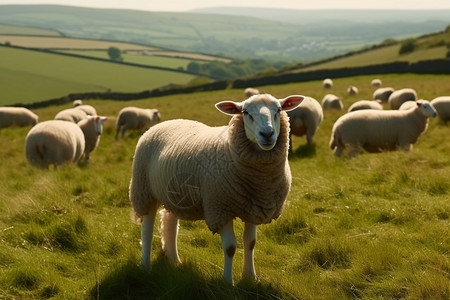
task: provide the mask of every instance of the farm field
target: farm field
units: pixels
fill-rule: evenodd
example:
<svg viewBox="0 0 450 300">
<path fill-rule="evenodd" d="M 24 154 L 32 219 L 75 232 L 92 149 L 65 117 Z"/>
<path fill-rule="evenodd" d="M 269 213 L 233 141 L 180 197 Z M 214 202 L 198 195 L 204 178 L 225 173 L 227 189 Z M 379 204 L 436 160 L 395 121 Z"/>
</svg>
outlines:
<svg viewBox="0 0 450 300">
<path fill-rule="evenodd" d="M 62 97 L 74 92 L 80 93 L 85 92 L 104 92 L 108 90 L 122 92 L 139 92 L 165 86 L 170 83 L 175 84 L 186 84 L 197 76 L 183 73 L 129 66 L 112 63 L 58 55 L 42 52 L 4 47 L 0 47 L 0 55 L 9 59 L 3 60 L 0 66 L 0 87 L 3 95 L 0 101 L 1 105 L 20 103 L 29 103 Z"/>
<path fill-rule="evenodd" d="M 0 35 L 6 34 L 13 35 L 31 35 L 50 36 L 62 36 L 60 35 L 62 34 L 55 30 L 46 29 L 29 27 L 0 24 Z"/>
<path fill-rule="evenodd" d="M 293 152 L 289 159 L 293 180 L 291 191 L 281 217 L 270 224 L 258 226 L 258 236 L 255 249 L 255 264 L 258 282 L 241 281 L 243 223 L 236 219 L 235 228 L 238 242 L 233 271 L 236 286 L 229 286 L 221 281 L 223 258 L 219 235 L 211 235 L 204 222 L 181 222 L 178 244 L 182 264 L 171 266 L 162 255 L 159 233 L 155 231 L 152 256 L 153 270 L 149 275 L 140 269 L 140 228 L 132 222 L 132 211 L 128 198 L 128 189 L 135 146 L 142 132 L 128 132 L 125 139 L 115 140 L 115 117 L 123 106 L 158 108 L 164 120 L 183 118 L 197 120 L 212 126 L 226 125 L 230 118 L 214 109 L 214 103 L 224 100 L 244 100 L 243 90 L 230 90 L 170 96 L 123 102 L 107 100 L 84 100 L 95 107 L 99 114 L 108 116 L 99 146 L 91 155 L 91 166 L 66 165 L 56 170 L 35 169 L 26 162 L 23 151 L 25 136 L 30 128 L 9 128 L 0 130 L 0 155 L 3 159 L 0 168 L 0 299 L 146 299 L 150 298 L 173 299 L 189 296 L 197 299 L 448 299 L 450 295 L 450 139 L 450 127 L 435 119 L 430 120 L 427 132 L 421 137 L 411 153 L 395 152 L 376 154 L 365 153 L 353 159 L 335 159 L 328 147 L 332 125 L 343 112 L 327 111 L 315 138 L 316 147 L 307 147 L 305 138 L 293 137 Z M 369 84 L 375 75 L 335 79 L 332 90 L 323 90 L 321 81 L 315 81 L 258 87 L 259 91 L 270 93 L 279 98 L 294 94 L 310 96 L 320 101 L 325 94 L 330 92 L 342 97 L 346 109 L 358 99 L 370 99 L 374 90 Z M 449 75 L 405 75 L 379 75 L 384 85 L 396 88 L 413 87 L 424 100 L 450 94 Z M 42 121 L 52 119 L 58 111 L 72 106 L 68 104 L 33 110 Z M 356 96 L 346 96 L 348 85 L 358 86 L 360 93 Z"/>
</svg>

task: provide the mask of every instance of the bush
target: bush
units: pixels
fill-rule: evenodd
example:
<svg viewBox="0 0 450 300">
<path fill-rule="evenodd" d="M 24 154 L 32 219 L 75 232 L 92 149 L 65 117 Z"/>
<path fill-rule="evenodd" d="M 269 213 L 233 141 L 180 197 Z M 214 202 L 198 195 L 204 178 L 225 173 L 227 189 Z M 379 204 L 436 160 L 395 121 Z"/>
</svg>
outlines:
<svg viewBox="0 0 450 300">
<path fill-rule="evenodd" d="M 400 46 L 399 54 L 405 54 L 413 52 L 415 49 L 416 48 L 415 39 L 407 39 L 401 43 L 401 48 Z"/>
</svg>

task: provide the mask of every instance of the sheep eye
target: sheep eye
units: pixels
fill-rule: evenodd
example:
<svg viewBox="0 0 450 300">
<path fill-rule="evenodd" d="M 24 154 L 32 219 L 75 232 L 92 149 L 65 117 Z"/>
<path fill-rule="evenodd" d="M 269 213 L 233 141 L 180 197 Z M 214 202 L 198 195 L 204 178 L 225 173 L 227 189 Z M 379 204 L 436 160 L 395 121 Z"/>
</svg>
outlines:
<svg viewBox="0 0 450 300">
<path fill-rule="evenodd" d="M 242 113 L 245 115 L 243 116 L 248 116 L 249 117 L 251 121 L 253 121 L 253 117 L 249 114 L 247 110 L 243 110 Z"/>
</svg>

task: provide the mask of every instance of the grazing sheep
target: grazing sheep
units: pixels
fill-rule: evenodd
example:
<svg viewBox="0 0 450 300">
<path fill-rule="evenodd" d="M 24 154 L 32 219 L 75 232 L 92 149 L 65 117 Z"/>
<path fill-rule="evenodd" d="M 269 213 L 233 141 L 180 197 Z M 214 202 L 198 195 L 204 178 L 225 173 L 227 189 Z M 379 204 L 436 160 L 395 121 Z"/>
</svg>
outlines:
<svg viewBox="0 0 450 300">
<path fill-rule="evenodd" d="M 98 144 L 103 130 L 103 122 L 107 120 L 107 117 L 97 116 L 87 116 L 87 118 L 80 121 L 78 125 L 83 132 L 85 140 L 84 159 L 86 166 L 89 162 L 91 152 L 94 151 Z"/>
<path fill-rule="evenodd" d="M 373 153 L 397 150 L 398 147 L 406 151 L 410 151 L 413 145 L 421 134 L 426 131 L 428 123 L 428 117 L 436 117 L 436 112 L 427 100 L 419 100 L 415 109 L 405 110 L 361 110 L 348 113 L 340 117 L 335 123 L 333 127 L 330 143 L 330 147 L 334 152 L 334 156 L 341 156 L 343 150 L 348 148 L 348 157 L 356 156 L 360 151 L 361 147 L 367 151 Z"/>
<path fill-rule="evenodd" d="M 328 78 L 327 78 L 323 80 L 323 86 L 325 89 L 329 89 L 332 88 L 333 84 L 333 83 L 332 79 Z"/>
<path fill-rule="evenodd" d="M 309 145 L 313 145 L 313 138 L 315 134 L 323 120 L 323 111 L 321 106 L 319 102 L 315 99 L 306 96 L 301 105 L 294 109 L 287 112 L 289 117 L 290 129 L 290 134 L 289 138 L 290 144 L 290 149 L 292 149 L 292 135 L 298 136 L 300 137 L 306 134 L 307 144 Z"/>
<path fill-rule="evenodd" d="M 88 116 L 87 115 L 83 110 L 74 108 L 68 108 L 70 109 L 65 109 L 57 113 L 54 119 L 57 120 L 69 121 L 70 122 L 75 123 L 75 124 L 84 119 Z"/>
<path fill-rule="evenodd" d="M 89 105 L 79 105 L 74 108 L 77 109 L 81 110 L 87 114 L 85 115 L 95 116 L 97 115 L 97 111 L 96 110 L 93 106 Z"/>
<path fill-rule="evenodd" d="M 258 90 L 254 88 L 246 88 L 244 92 L 246 97 L 248 98 L 254 95 L 260 94 L 259 90 Z"/>
<path fill-rule="evenodd" d="M 246 222 L 243 236 L 244 258 L 243 277 L 255 278 L 253 251 L 256 239 L 256 225 L 268 223 L 280 216 L 291 182 L 291 175 L 287 158 L 288 150 L 289 120 L 284 110 L 294 109 L 303 100 L 304 96 L 292 96 L 279 100 L 267 94 L 253 96 L 242 102 L 223 101 L 215 105 L 223 113 L 233 116 L 228 126 L 211 127 L 195 121 L 185 120 L 170 120 L 154 126 L 144 133 L 137 144 L 132 169 L 132 178 L 130 184 L 130 197 L 137 219 L 142 221 L 141 233 L 142 243 L 142 262 L 145 269 L 150 270 L 151 245 L 156 211 L 160 204 L 164 205 L 162 224 L 162 241 L 163 249 L 170 260 L 175 262 L 179 261 L 176 242 L 178 226 L 178 219 L 195 220 L 204 219 L 210 230 L 214 233 L 218 232 L 221 237 L 225 262 L 223 276 L 226 281 L 232 283 L 232 264 L 237 245 L 233 227 L 233 219 L 237 217 Z"/>
<path fill-rule="evenodd" d="M 64 163 L 71 162 L 78 162 L 84 152 L 85 146 L 85 140 L 82 129 L 75 123 L 61 120 L 50 120 L 36 124 L 27 134 L 25 142 L 25 155 L 28 162 L 37 167 L 42 168 L 47 168 L 51 163 L 56 167 Z"/>
<path fill-rule="evenodd" d="M 333 94 L 326 94 L 322 100 L 321 104 L 324 110 L 332 109 L 343 110 L 344 108 L 344 106 L 340 98 L 337 96 Z"/>
<path fill-rule="evenodd" d="M 348 112 L 357 111 L 357 110 L 372 109 L 382 110 L 384 108 L 383 107 L 380 102 L 381 101 L 373 100 L 359 100 L 351 105 L 348 110 Z"/>
<path fill-rule="evenodd" d="M 450 120 L 450 96 L 442 96 L 434 99 L 430 102 L 436 110 L 439 118 L 441 120 L 445 123 Z"/>
<path fill-rule="evenodd" d="M 116 124 L 116 134 L 115 138 L 117 139 L 122 126 L 122 131 L 121 136 L 124 137 L 126 130 L 131 129 L 147 129 L 152 125 L 160 121 L 161 117 L 160 113 L 158 109 L 146 109 L 134 107 L 124 107 L 119 113 Z"/>
<path fill-rule="evenodd" d="M 359 92 L 358 88 L 354 86 L 349 86 L 347 89 L 347 93 L 350 95 L 357 95 Z"/>
<path fill-rule="evenodd" d="M 81 99 L 77 99 L 73 101 L 73 106 L 76 107 L 83 104 L 82 100 Z"/>
<path fill-rule="evenodd" d="M 415 90 L 410 88 L 406 88 L 398 90 L 397 90 L 392 93 L 389 97 L 388 102 L 392 110 L 398 110 L 403 103 L 407 101 L 415 101 L 419 98 L 417 98 L 417 94 Z"/>
<path fill-rule="evenodd" d="M 387 103 L 390 95 L 394 92 L 394 89 L 391 87 L 386 87 L 382 88 L 379 88 L 373 92 L 373 99 L 375 100 L 379 100 L 383 103 Z"/>
<path fill-rule="evenodd" d="M 28 109 L 23 107 L 0 107 L 0 129 L 12 126 L 35 126 L 38 122 L 38 116 Z"/>
<path fill-rule="evenodd" d="M 371 86 L 376 87 L 380 87 L 382 85 L 382 81 L 379 79 L 373 79 L 371 82 Z"/>
</svg>

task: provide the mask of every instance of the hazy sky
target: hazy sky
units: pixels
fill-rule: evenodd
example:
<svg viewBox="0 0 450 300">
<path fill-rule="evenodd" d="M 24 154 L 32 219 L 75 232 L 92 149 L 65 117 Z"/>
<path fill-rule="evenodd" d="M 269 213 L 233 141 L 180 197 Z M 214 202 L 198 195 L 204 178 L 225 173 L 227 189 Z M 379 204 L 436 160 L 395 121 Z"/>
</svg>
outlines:
<svg viewBox="0 0 450 300">
<path fill-rule="evenodd" d="M 0 4 L 53 4 L 79 6 L 103 8 L 122 8 L 143 10 L 156 11 L 184 11 L 199 8 L 223 6 L 267 7 L 301 9 L 334 9 L 338 8 L 345 9 L 434 9 L 450 9 L 450 0 L 376 0 L 372 1 L 368 0 L 315 0 L 309 1 L 303 0 L 279 0 L 275 1 L 261 0 L 221 0 L 217 1 L 211 0 L 159 0 L 155 1 L 137 0 L 0 0 Z"/>
</svg>

